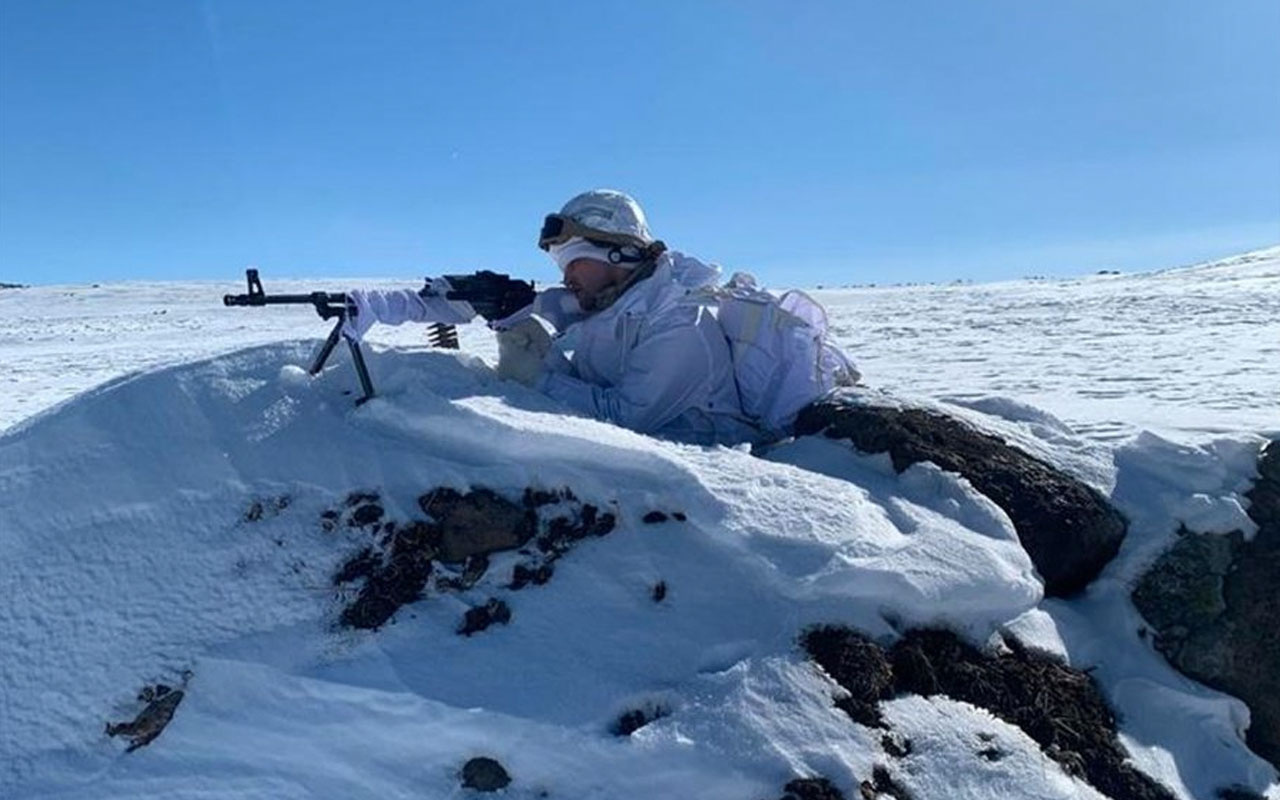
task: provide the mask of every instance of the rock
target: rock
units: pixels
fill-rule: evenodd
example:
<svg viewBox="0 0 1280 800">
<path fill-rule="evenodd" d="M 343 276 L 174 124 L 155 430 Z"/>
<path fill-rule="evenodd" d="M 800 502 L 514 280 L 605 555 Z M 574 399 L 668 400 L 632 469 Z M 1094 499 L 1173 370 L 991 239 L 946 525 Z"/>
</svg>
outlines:
<svg viewBox="0 0 1280 800">
<path fill-rule="evenodd" d="M 419 505 L 426 514 L 434 520 L 440 531 L 439 559 L 446 562 L 461 562 L 470 556 L 517 548 L 523 545 L 533 537 L 537 529 L 537 514 L 524 506 L 507 500 L 491 490 L 482 488 L 463 494 L 445 487 L 428 493 L 419 498 Z"/>
<path fill-rule="evenodd" d="M 913 744 L 911 740 L 902 734 L 895 731 L 890 731 L 881 736 L 881 747 L 887 755 L 897 758 L 904 758 L 912 753 L 913 748 Z"/>
<path fill-rule="evenodd" d="M 387 520 L 377 492 L 353 491 L 344 501 L 349 527 L 367 530 L 374 540 L 347 559 L 332 579 L 335 586 L 358 584 L 358 593 L 340 614 L 341 625 L 375 630 L 390 620 L 400 608 L 419 599 L 428 589 L 428 581 L 434 576 L 437 591 L 465 591 L 486 578 L 490 553 L 522 547 L 537 535 L 538 556 L 529 547 L 520 553 L 533 558 L 514 567 L 509 589 L 545 584 L 554 574 L 554 562 L 583 539 L 607 535 L 617 523 L 614 513 L 600 513 L 594 505 L 580 503 L 569 488 L 554 490 L 527 488 L 518 504 L 509 501 L 490 489 L 478 488 L 465 494 L 439 487 L 420 496 L 417 503 L 431 519 Z M 335 530 L 344 512 L 330 508 L 321 514 L 321 527 L 327 531 Z M 503 603 L 499 616 L 487 618 L 481 628 L 465 622 L 463 628 L 475 632 L 492 623 L 509 621 L 509 611 Z"/>
<path fill-rule="evenodd" d="M 482 631 L 495 624 L 509 624 L 511 617 L 510 607 L 503 601 L 492 597 L 485 605 L 470 609 L 465 613 L 463 623 L 458 630 L 459 635 L 469 636 Z"/>
<path fill-rule="evenodd" d="M 629 736 L 636 731 L 656 720 L 668 716 L 670 712 L 666 706 L 659 703 L 651 703 L 639 708 L 632 709 L 620 715 L 610 728 L 611 732 L 617 736 Z"/>
<path fill-rule="evenodd" d="M 1280 636 L 1276 632 L 1280 614 L 1280 522 L 1280 439 L 1264 447 L 1258 465 L 1259 478 L 1246 496 L 1249 501 L 1248 514 L 1258 526 L 1258 533 L 1248 542 L 1239 531 L 1228 534 L 1199 534 L 1183 529 L 1173 547 L 1160 557 L 1139 581 L 1132 596 L 1135 605 L 1155 631 L 1154 645 L 1176 668 L 1193 679 L 1240 698 L 1250 707 L 1252 720 L 1246 739 L 1253 752 L 1280 767 Z"/>
<path fill-rule="evenodd" d="M 485 757 L 477 757 L 466 762 L 462 769 L 462 787 L 484 792 L 494 792 L 504 788 L 511 783 L 511 778 L 503 766 L 496 759 Z"/>
<path fill-rule="evenodd" d="M 847 397 L 840 396 L 805 407 L 796 421 L 796 436 L 823 433 L 830 438 L 848 439 L 857 449 L 869 453 L 888 452 L 898 473 L 917 462 L 930 461 L 945 470 L 958 473 L 1008 513 L 1023 546 L 1045 582 L 1048 596 L 1069 596 L 1086 586 L 1115 555 L 1127 530 L 1126 520 L 1099 492 L 995 436 L 981 431 L 967 423 L 930 410 L 863 405 Z"/>
<path fill-rule="evenodd" d="M 515 590 L 521 589 L 528 585 L 543 585 L 551 578 L 554 573 L 553 563 L 543 563 L 535 565 L 517 564 L 513 569 L 512 578 L 508 588 Z"/>
<path fill-rule="evenodd" d="M 651 589 L 650 596 L 654 603 L 661 603 L 667 597 L 668 589 L 667 585 L 665 581 L 658 581 Z"/>
<path fill-rule="evenodd" d="M 880 800 L 885 797 L 893 798 L 893 800 L 914 800 L 913 796 L 899 783 L 892 776 L 884 765 L 877 764 L 873 768 L 873 778 L 869 781 L 863 781 L 860 786 L 860 793 L 865 800 Z"/>
<path fill-rule="evenodd" d="M 122 736 L 128 738 L 130 742 L 126 752 L 131 752 L 152 742 L 166 727 L 184 696 L 184 691 L 160 684 L 142 689 L 139 695 L 139 701 L 147 704 L 132 721 L 123 723 L 107 723 L 105 730 L 106 734 L 111 737 Z"/>
<path fill-rule="evenodd" d="M 784 793 L 780 800 L 845 800 L 844 795 L 827 779 L 822 777 L 803 778 L 790 781 L 784 788 Z"/>
<path fill-rule="evenodd" d="M 353 527 L 371 526 L 378 523 L 383 517 L 385 512 L 381 505 L 374 503 L 368 503 L 356 507 L 350 517 L 348 524 Z"/>
<path fill-rule="evenodd" d="M 980 651 L 949 631 L 913 629 L 886 651 L 876 643 L 849 629 L 829 626 L 809 630 L 800 640 L 810 657 L 865 707 L 900 694 L 941 695 L 982 708 L 1020 729 L 1038 743 L 1045 754 L 1107 796 L 1137 800 L 1173 800 L 1173 793 L 1132 766 L 1116 735 L 1116 720 L 1089 674 L 1072 668 L 1052 656 L 1027 649 L 1015 640 L 1008 640 L 1008 652 L 995 653 Z M 864 795 L 890 794 L 901 789 L 886 771 L 864 784 Z M 877 721 L 880 717 L 878 707 L 873 709 Z"/>
</svg>

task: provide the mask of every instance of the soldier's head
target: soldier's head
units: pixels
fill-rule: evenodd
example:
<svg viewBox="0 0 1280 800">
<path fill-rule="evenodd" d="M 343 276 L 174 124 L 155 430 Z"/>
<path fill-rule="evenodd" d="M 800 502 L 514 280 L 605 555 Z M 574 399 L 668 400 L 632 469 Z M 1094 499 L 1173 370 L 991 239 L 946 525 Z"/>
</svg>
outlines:
<svg viewBox="0 0 1280 800">
<path fill-rule="evenodd" d="M 625 283 L 637 266 L 661 252 L 663 245 L 652 238 L 642 209 L 634 199 L 621 192 L 605 189 L 599 189 L 582 193 L 570 199 L 559 212 L 546 216 L 539 240 L 539 246 L 547 251 L 563 272 L 565 285 L 573 292 L 584 310 L 595 310 L 600 298 L 611 288 Z"/>
</svg>

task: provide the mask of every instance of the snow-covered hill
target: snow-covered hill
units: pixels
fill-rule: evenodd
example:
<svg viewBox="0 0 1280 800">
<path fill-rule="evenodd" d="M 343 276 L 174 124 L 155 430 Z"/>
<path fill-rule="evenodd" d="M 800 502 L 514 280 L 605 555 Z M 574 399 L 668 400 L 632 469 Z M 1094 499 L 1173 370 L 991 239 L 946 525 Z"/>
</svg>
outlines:
<svg viewBox="0 0 1280 800">
<path fill-rule="evenodd" d="M 1000 629 L 1092 671 L 1120 716 L 1121 738 L 1136 764 L 1180 796 L 1206 798 L 1232 784 L 1280 795 L 1274 769 L 1243 748 L 1244 704 L 1182 678 L 1136 634 L 1142 622 L 1126 598 L 1132 581 L 1184 522 L 1202 530 L 1249 529 L 1240 501 L 1264 435 L 1280 434 L 1270 373 L 1222 364 L 1228 341 L 1248 365 L 1275 351 L 1279 276 L 1251 261 L 1240 279 L 1223 280 L 1225 267 L 1063 283 L 826 292 L 869 380 L 982 422 L 1105 492 L 1132 520 L 1123 551 L 1081 599 L 1047 601 L 1004 513 L 960 478 L 922 464 L 895 475 L 884 457 L 860 456 L 838 442 L 803 438 L 757 458 L 742 450 L 674 445 L 566 414 L 547 399 L 496 378 L 482 360 L 492 346 L 483 328 L 463 329 L 464 356 L 411 346 L 421 331 L 389 330 L 371 361 L 381 396 L 356 409 L 346 359 L 314 381 L 299 371 L 314 343 L 278 342 L 320 325 L 306 310 L 281 314 L 218 308 L 222 287 L 182 285 L 28 289 L 0 295 L 4 356 L 18 393 L 4 395 L 10 428 L 0 439 L 0 711 L 0 797 L 467 797 L 457 773 L 470 757 L 493 756 L 512 774 L 505 796 L 581 798 L 775 798 L 790 778 L 821 774 L 852 798 L 879 765 L 916 798 L 1099 797 L 1016 728 L 964 702 L 908 696 L 883 704 L 890 725 L 913 744 L 909 753 L 890 753 L 880 733 L 853 722 L 831 702 L 840 691 L 796 646 L 807 625 L 837 622 L 883 638 L 918 625 L 945 625 L 977 641 Z M 544 584 L 511 588 L 520 552 L 496 554 L 480 577 L 437 567 L 425 596 L 372 632 L 338 625 L 356 588 L 332 581 L 341 566 L 376 540 L 369 524 L 351 524 L 354 494 L 376 495 L 386 521 L 415 519 L 424 494 L 483 488 L 516 502 L 527 491 L 571 490 L 575 503 L 614 517 L 604 534 L 575 542 Z M 159 683 L 185 691 L 172 721 L 154 743 L 130 753 L 103 728 L 137 714 L 139 690 Z M 1124 368 L 1081 339 L 1098 330 L 1138 353 L 1122 402 L 1063 391 L 1065 363 L 1118 376 Z M 1000 345 L 1064 326 L 1078 335 L 1026 362 Z M 1141 378 L 1177 356 L 1195 361 L 1176 399 Z M 468 610 L 504 602 L 511 619 L 465 637 L 457 632 Z M 627 736 L 614 729 L 625 713 L 657 718 Z M 1000 382 L 1011 374 L 1038 381 L 1032 399 Z M 976 338 L 970 302 L 983 300 L 987 332 Z M 1229 403 L 1214 405 L 1224 374 L 1238 381 Z M 111 381 L 36 415 L 28 415 L 110 376 Z M 1048 412 L 1063 412 L 1087 430 L 1083 437 Z M 1185 314 L 1134 316 L 1165 305 Z"/>
</svg>

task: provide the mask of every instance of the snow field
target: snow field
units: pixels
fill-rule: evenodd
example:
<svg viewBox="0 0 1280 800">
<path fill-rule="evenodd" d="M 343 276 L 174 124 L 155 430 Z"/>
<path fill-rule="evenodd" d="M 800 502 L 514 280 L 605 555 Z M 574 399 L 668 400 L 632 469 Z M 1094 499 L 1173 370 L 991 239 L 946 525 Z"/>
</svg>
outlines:
<svg viewBox="0 0 1280 800">
<path fill-rule="evenodd" d="M 851 796 L 879 763 L 919 797 L 1098 797 L 1048 759 L 1022 732 L 960 702 L 907 697 L 884 704 L 885 717 L 914 743 L 911 755 L 890 760 L 878 737 L 831 707 L 834 685 L 800 657 L 794 637 L 811 622 L 844 623 L 881 638 L 909 625 L 946 624 L 979 641 L 1000 627 L 1095 674 L 1120 718 L 1122 739 L 1137 764 L 1184 798 L 1206 798 L 1235 783 L 1280 797 L 1275 770 L 1242 747 L 1247 707 L 1176 674 L 1143 638 L 1127 592 L 1179 529 L 1254 532 L 1241 504 L 1263 438 L 1280 435 L 1280 249 L 1164 273 L 972 286 L 831 290 L 816 293 L 880 399 L 924 403 L 984 426 L 1105 492 L 1132 521 L 1122 552 L 1080 599 L 1047 601 L 1004 513 L 961 479 L 923 463 L 895 476 L 885 457 L 856 455 L 840 442 L 800 439 L 755 458 L 743 450 L 672 445 L 568 414 L 547 398 L 495 379 L 493 335 L 480 325 L 462 326 L 462 354 L 424 350 L 420 328 L 373 329 L 370 361 L 380 398 L 354 409 L 355 378 L 344 353 L 316 380 L 302 372 L 316 343 L 283 341 L 328 332 L 310 309 L 222 309 L 220 293 L 244 291 L 237 283 L 41 287 L 0 294 L 0 429 L 0 719 L 0 797 L 464 797 L 456 771 L 472 755 L 496 756 L 515 777 L 507 797 L 774 797 L 792 776 L 824 774 Z M 585 541 L 561 560 L 547 586 L 505 590 L 516 555 L 497 555 L 482 583 L 461 594 L 430 593 L 375 633 L 334 627 L 348 592 L 329 585 L 336 568 L 369 539 L 360 529 L 322 530 L 319 516 L 354 490 L 377 490 L 390 518 L 417 516 L 416 496 L 435 486 L 488 487 L 515 499 L 527 487 L 568 488 L 621 520 L 606 538 Z M 133 717 L 142 685 L 186 682 L 187 695 L 157 743 L 127 755 L 101 726 Z M 465 639 L 454 632 L 464 611 L 496 595 L 512 606 L 513 620 Z M 624 739 L 609 732 L 619 715 L 640 706 L 666 714 Z M 268 292 L 345 287 L 345 282 L 268 282 Z M 641 523 L 648 511 L 684 512 L 687 522 Z M 670 587 L 663 603 L 651 600 L 657 580 Z M 244 513 L 255 500 L 266 510 L 256 522 Z"/>
</svg>

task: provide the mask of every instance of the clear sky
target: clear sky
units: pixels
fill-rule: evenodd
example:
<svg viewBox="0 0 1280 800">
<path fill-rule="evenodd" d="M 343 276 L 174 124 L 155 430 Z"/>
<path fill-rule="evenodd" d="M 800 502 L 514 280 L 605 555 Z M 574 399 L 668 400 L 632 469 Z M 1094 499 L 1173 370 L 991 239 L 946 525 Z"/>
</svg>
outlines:
<svg viewBox="0 0 1280 800">
<path fill-rule="evenodd" d="M 655 233 L 674 247 L 783 286 L 986 279 L 1166 267 L 1280 242 L 1280 3 L 1275 0 L 997 0 L 914 2 L 614 2 L 331 2 L 323 0 L 0 0 L 0 282 L 44 283 L 225 277 L 236 283 L 249 263 L 271 276 L 422 276 L 490 267 L 551 281 L 557 273 L 534 245 L 542 216 L 579 190 L 605 185 L 631 192 L 645 206 Z"/>
</svg>

